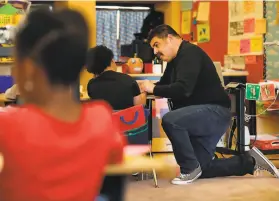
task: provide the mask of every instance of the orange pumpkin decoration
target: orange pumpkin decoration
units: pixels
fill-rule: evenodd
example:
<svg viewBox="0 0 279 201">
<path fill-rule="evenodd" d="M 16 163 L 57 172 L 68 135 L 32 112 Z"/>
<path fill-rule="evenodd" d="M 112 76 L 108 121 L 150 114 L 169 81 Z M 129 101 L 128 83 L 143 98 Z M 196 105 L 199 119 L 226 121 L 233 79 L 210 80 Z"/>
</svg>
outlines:
<svg viewBox="0 0 279 201">
<path fill-rule="evenodd" d="M 138 59 L 137 54 L 135 54 L 134 58 L 130 58 L 127 62 L 128 69 L 127 67 L 127 69 L 129 74 L 138 74 L 142 73 L 143 67 L 143 62 L 139 57 Z"/>
</svg>

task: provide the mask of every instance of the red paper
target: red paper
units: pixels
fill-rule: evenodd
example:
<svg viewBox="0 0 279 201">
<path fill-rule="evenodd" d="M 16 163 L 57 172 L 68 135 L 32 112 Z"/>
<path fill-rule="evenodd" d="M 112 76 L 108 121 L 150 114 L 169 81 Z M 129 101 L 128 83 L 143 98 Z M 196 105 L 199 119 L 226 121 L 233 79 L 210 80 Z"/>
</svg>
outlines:
<svg viewBox="0 0 279 201">
<path fill-rule="evenodd" d="M 272 83 L 263 83 L 265 84 L 260 84 L 261 100 L 264 101 L 270 100 L 274 100 L 276 96 L 275 91 L 275 85 Z"/>
<path fill-rule="evenodd" d="M 245 19 L 244 22 L 244 33 L 253 33 L 255 30 L 255 19 L 253 18 L 249 19 Z"/>
<path fill-rule="evenodd" d="M 240 53 L 243 54 L 251 52 L 250 51 L 250 40 L 248 39 L 244 39 L 240 41 Z"/>
<path fill-rule="evenodd" d="M 245 64 L 256 64 L 257 63 L 257 59 L 255 58 L 258 58 L 254 55 L 248 55 L 250 56 L 246 56 L 245 59 Z"/>
</svg>

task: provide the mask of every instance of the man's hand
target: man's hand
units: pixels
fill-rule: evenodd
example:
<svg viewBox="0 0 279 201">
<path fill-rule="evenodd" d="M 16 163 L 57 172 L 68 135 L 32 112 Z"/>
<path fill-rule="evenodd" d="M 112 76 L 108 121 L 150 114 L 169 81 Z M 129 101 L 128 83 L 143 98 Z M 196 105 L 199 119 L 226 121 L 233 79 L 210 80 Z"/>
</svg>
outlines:
<svg viewBox="0 0 279 201">
<path fill-rule="evenodd" d="M 141 82 L 140 83 L 140 87 L 141 91 L 144 91 L 148 93 L 153 93 L 153 92 L 155 85 L 149 80 L 145 80 Z"/>
</svg>

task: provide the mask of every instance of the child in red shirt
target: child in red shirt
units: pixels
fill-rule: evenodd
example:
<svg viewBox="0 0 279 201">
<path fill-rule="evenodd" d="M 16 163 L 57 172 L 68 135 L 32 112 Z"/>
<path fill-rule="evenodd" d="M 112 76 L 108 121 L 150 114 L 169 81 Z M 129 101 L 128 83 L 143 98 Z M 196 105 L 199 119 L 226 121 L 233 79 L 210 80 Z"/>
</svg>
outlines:
<svg viewBox="0 0 279 201">
<path fill-rule="evenodd" d="M 21 27 L 16 36 L 15 61 L 13 72 L 20 94 L 26 104 L 20 107 L 0 109 L 0 150 L 4 158 L 4 166 L 0 175 L 0 200 L 7 201 L 94 201 L 100 190 L 106 164 L 121 162 L 123 151 L 123 137 L 117 132 L 112 120 L 112 110 L 106 103 L 100 102 L 87 103 L 82 105 L 75 99 L 71 87 L 79 78 L 79 74 L 83 67 L 88 46 L 88 27 L 83 17 L 75 11 L 65 10 L 52 12 L 38 10 L 30 13 L 27 18 L 25 24 Z"/>
</svg>

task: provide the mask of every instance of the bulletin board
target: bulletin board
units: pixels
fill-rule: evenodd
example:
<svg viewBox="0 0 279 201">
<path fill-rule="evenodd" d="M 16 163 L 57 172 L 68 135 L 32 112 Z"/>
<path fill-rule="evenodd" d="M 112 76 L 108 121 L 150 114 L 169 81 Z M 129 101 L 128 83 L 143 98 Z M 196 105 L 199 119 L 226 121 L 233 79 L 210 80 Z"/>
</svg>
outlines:
<svg viewBox="0 0 279 201">
<path fill-rule="evenodd" d="M 272 42 L 279 41 L 279 2 L 273 1 L 267 1 L 265 2 L 266 6 L 266 11 L 265 13 L 267 21 L 267 33 L 265 34 L 265 38 L 266 42 Z M 277 45 L 270 45 L 266 46 L 265 47 L 265 54 L 266 62 L 265 60 L 266 70 L 266 79 L 270 80 L 271 79 L 278 79 L 279 77 L 279 46 Z"/>
<path fill-rule="evenodd" d="M 264 43 L 264 35 L 266 32 L 266 20 L 263 15 L 263 1 L 257 1 L 253 0 L 251 1 L 229 1 L 228 5 L 229 9 L 228 32 L 228 47 L 227 54 L 225 57 L 225 65 L 229 68 L 243 70 L 241 69 L 245 69 L 246 64 L 250 64 L 257 63 L 256 56 L 264 54 L 263 41 Z"/>
<path fill-rule="evenodd" d="M 194 23 L 197 17 L 197 13 L 199 9 L 200 1 L 190 1 L 191 5 L 189 7 L 189 3 L 182 7 L 181 14 L 181 29 L 188 30 L 183 27 L 184 23 L 183 22 L 183 15 L 184 9 L 188 9 L 188 12 L 191 12 L 192 17 L 191 22 L 190 33 L 186 33 L 181 30 L 182 37 L 186 40 L 195 43 L 205 51 L 210 57 L 214 61 L 220 61 L 223 67 L 227 58 L 223 55 L 227 55 L 228 49 L 228 32 L 229 28 L 228 24 L 229 20 L 229 1 L 210 1 L 209 23 L 210 27 L 210 41 L 201 43 L 197 43 L 197 23 Z M 251 83 L 258 83 L 263 77 L 263 64 L 264 60 L 263 55 L 256 55 L 256 63 L 252 62 L 245 64 L 245 69 L 250 73 L 247 77 L 247 81 Z M 188 22 L 188 20 L 185 21 Z"/>
</svg>

